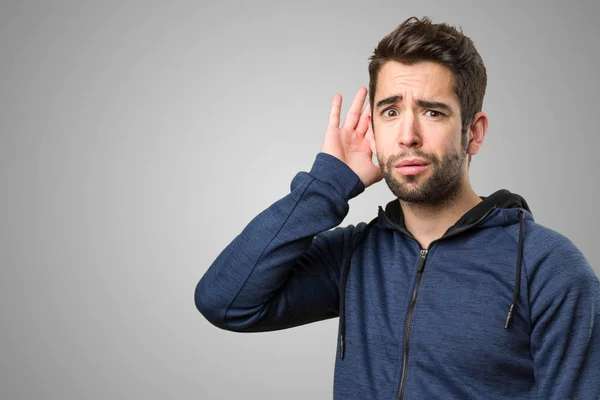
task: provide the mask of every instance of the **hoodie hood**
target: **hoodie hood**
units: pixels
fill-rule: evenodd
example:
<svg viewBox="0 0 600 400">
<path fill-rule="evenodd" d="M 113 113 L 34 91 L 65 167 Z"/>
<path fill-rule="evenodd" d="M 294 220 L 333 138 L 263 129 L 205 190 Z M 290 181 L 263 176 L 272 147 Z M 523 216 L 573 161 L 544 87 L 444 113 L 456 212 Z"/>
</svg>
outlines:
<svg viewBox="0 0 600 400">
<path fill-rule="evenodd" d="M 454 225 L 449 228 L 443 236 L 449 235 L 459 230 L 463 229 L 479 222 L 480 227 L 486 227 L 508 225 L 519 222 L 518 211 L 524 211 L 524 220 L 533 220 L 533 216 L 529 207 L 526 201 L 522 196 L 505 189 L 501 189 L 488 196 L 479 196 L 483 200 L 475 206 L 461 217 Z M 405 225 L 403 213 L 399 201 L 396 199 L 389 202 L 384 209 L 380 206 L 379 213 L 378 224 L 383 227 L 393 229 L 398 229 L 405 233 L 408 233 Z"/>
</svg>

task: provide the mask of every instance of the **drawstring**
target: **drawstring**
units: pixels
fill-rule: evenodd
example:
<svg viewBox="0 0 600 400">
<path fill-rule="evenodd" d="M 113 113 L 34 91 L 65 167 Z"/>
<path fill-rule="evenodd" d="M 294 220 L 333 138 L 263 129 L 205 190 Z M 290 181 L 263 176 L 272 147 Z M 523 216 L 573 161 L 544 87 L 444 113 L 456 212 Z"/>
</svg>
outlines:
<svg viewBox="0 0 600 400">
<path fill-rule="evenodd" d="M 512 318 L 514 309 L 518 301 L 520 284 L 521 274 L 522 253 L 523 249 L 524 223 L 524 215 L 522 210 L 519 210 L 518 216 L 520 220 L 519 238 L 518 243 L 515 283 L 514 288 L 512 302 L 506 318 L 505 329 L 507 329 Z"/>
</svg>

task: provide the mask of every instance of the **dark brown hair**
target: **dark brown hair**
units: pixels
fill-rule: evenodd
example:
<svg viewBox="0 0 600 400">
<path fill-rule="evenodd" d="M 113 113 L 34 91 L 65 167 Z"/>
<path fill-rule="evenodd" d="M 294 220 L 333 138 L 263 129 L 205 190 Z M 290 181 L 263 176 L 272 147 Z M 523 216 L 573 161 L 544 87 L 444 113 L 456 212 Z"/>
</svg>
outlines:
<svg viewBox="0 0 600 400">
<path fill-rule="evenodd" d="M 408 65 L 423 61 L 430 61 L 438 63 L 446 67 L 452 72 L 454 80 L 453 85 L 460 102 L 463 139 L 463 146 L 466 146 L 466 133 L 476 113 L 481 111 L 487 82 L 486 70 L 484 64 L 471 39 L 464 35 L 462 31 L 444 23 L 434 25 L 428 17 L 421 18 L 411 17 L 400 24 L 397 28 L 382 39 L 378 44 L 369 60 L 369 92 L 371 109 L 373 110 L 378 74 L 383 64 L 389 61 L 396 61 Z"/>
</svg>

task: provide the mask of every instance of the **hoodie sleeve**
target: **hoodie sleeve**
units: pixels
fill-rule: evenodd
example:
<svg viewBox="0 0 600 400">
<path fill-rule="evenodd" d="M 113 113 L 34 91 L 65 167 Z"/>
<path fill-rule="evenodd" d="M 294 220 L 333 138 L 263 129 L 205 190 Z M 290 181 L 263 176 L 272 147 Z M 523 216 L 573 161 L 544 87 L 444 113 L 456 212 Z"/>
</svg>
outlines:
<svg viewBox="0 0 600 400">
<path fill-rule="evenodd" d="M 357 175 L 345 164 L 336 158 L 325 153 L 319 153 L 309 173 L 299 172 L 292 181 L 290 193 L 270 206 L 253 219 L 244 229 L 220 254 L 209 268 L 196 286 L 195 301 L 197 309 L 214 325 L 220 328 L 235 331 L 267 331 L 287 328 L 337 316 L 339 300 L 339 276 L 344 250 L 350 242 L 354 227 L 332 229 L 341 223 L 349 209 L 348 201 L 366 189 Z"/>
<path fill-rule="evenodd" d="M 531 346 L 534 362 L 535 377 L 538 388 L 538 398 L 543 399 L 600 399 L 600 282 L 588 262 L 577 248 L 567 239 L 556 234 L 555 238 L 548 237 L 544 247 L 549 250 L 543 254 L 530 287 L 531 315 L 532 323 Z"/>
</svg>

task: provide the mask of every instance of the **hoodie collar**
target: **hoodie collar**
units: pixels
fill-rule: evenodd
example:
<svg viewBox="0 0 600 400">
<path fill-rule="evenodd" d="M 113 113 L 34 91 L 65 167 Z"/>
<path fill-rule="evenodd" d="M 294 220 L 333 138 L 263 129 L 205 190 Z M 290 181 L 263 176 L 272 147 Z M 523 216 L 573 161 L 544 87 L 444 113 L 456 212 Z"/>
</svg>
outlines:
<svg viewBox="0 0 600 400">
<path fill-rule="evenodd" d="M 505 189 L 501 189 L 488 196 L 479 196 L 483 200 L 468 211 L 452 226 L 447 230 L 445 234 L 468 225 L 473 224 L 481 219 L 495 206 L 495 208 L 509 209 L 513 208 L 525 210 L 531 214 L 530 209 L 526 201 L 522 196 Z M 401 228 L 401 230 L 407 231 L 401 206 L 399 201 L 396 199 L 389 202 L 385 207 L 385 211 L 380 207 L 379 211 L 380 217 L 388 217 L 386 218 L 379 218 L 383 225 L 392 228 Z"/>
</svg>

